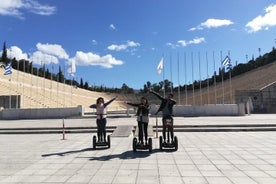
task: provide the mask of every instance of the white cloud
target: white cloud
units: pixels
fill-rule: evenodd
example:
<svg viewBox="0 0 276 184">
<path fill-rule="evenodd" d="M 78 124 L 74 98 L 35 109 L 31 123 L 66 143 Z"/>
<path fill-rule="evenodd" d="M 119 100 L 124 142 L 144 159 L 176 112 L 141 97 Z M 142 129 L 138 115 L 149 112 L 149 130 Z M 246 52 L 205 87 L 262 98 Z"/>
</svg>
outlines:
<svg viewBox="0 0 276 184">
<path fill-rule="evenodd" d="M 179 40 L 177 43 L 184 47 L 187 46 L 188 42 L 187 44 L 187 41 L 183 40 Z"/>
<path fill-rule="evenodd" d="M 194 38 L 194 39 L 189 41 L 188 44 L 199 44 L 203 42 L 205 42 L 205 38 L 203 37 L 199 37 L 201 38 Z"/>
<path fill-rule="evenodd" d="M 97 41 L 96 40 L 92 40 L 92 45 L 97 45 Z"/>
<path fill-rule="evenodd" d="M 276 25 L 276 3 L 275 5 L 271 5 L 266 8 L 265 10 L 265 14 L 263 16 L 261 15 L 258 16 L 246 24 L 246 30 L 250 33 L 259 31 L 263 29 L 267 30 L 270 26 L 271 27 Z"/>
<path fill-rule="evenodd" d="M 212 19 L 208 19 L 204 22 L 197 26 L 190 29 L 188 30 L 193 31 L 198 30 L 202 30 L 206 28 L 215 28 L 223 26 L 228 26 L 234 23 L 230 20 L 224 19 L 214 19 L 210 18 Z"/>
<path fill-rule="evenodd" d="M 177 45 L 179 44 L 175 44 L 168 42 L 170 43 L 167 43 L 165 44 L 173 49 L 174 49 L 179 46 Z"/>
<path fill-rule="evenodd" d="M 70 64 L 73 60 L 74 60 L 77 65 L 88 66 L 90 65 L 95 66 L 101 66 L 104 68 L 111 68 L 115 65 L 122 65 L 124 61 L 118 60 L 111 55 L 109 54 L 104 56 L 100 56 L 91 52 L 85 53 L 81 51 L 77 51 L 75 57 L 69 59 Z"/>
<path fill-rule="evenodd" d="M 48 65 L 52 63 L 54 64 L 58 64 L 59 63 L 59 59 L 63 59 L 67 60 L 68 64 L 73 62 L 77 65 L 86 66 L 100 66 L 104 68 L 113 68 L 114 65 L 122 65 L 124 61 L 118 60 L 111 55 L 109 54 L 102 56 L 89 52 L 86 53 L 78 50 L 73 58 L 69 58 L 62 46 L 55 44 L 43 44 L 39 43 L 38 42 L 37 47 L 38 50 L 34 52 L 29 54 L 31 56 L 28 56 L 28 54 L 23 52 L 21 48 L 14 46 L 7 48 L 7 56 L 10 58 L 16 58 L 16 60 L 20 60 L 23 59 L 28 60 L 34 64 L 41 65 Z"/>
<path fill-rule="evenodd" d="M 28 9 L 31 12 L 35 14 L 42 15 L 51 15 L 55 13 L 56 11 L 56 7 L 53 6 L 43 5 L 36 1 L 32 0 L 25 0 L 23 1 L 24 3 L 24 8 Z"/>
<path fill-rule="evenodd" d="M 40 51 L 37 51 L 35 52 L 31 55 L 30 62 L 34 62 L 32 63 L 40 65 L 46 64 L 47 65 L 52 63 L 56 64 L 60 63 L 59 62 L 58 58 L 52 55 L 44 53 Z"/>
<path fill-rule="evenodd" d="M 47 44 L 49 43 L 45 44 L 37 43 L 36 48 L 37 46 L 37 49 L 43 53 L 56 56 L 61 59 L 68 59 L 69 57 L 65 50 L 63 49 L 61 45 L 55 44 Z"/>
<path fill-rule="evenodd" d="M 109 46 L 108 47 L 109 50 L 112 50 L 119 51 L 128 49 L 130 47 L 136 47 L 140 46 L 140 44 L 136 42 L 131 41 L 127 41 L 127 43 L 125 44 L 117 45 L 113 44 Z"/>
<path fill-rule="evenodd" d="M 195 44 L 199 44 L 203 42 L 205 42 L 205 38 L 203 37 L 197 38 L 197 37 L 193 39 L 188 41 L 184 40 L 180 40 L 176 42 L 178 43 L 174 44 L 172 43 L 168 43 L 165 45 L 169 46 L 174 49 L 181 46 L 184 47 L 188 46 L 189 45 Z"/>
<path fill-rule="evenodd" d="M 0 15 L 12 16 L 23 19 L 24 17 L 23 15 L 25 11 L 40 15 L 51 15 L 55 13 L 56 11 L 56 7 L 52 6 L 44 5 L 40 4 L 38 1 L 32 0 L 2 0 L 0 4 Z"/>
<path fill-rule="evenodd" d="M 116 28 L 114 24 L 110 24 L 109 28 L 113 30 L 116 30 Z"/>
<path fill-rule="evenodd" d="M 7 50 L 7 56 L 12 59 L 15 58 L 17 59 L 15 60 L 21 60 L 23 59 L 28 60 L 28 55 L 27 53 L 23 53 L 23 51 L 21 50 L 22 49 L 16 46 L 12 46 L 8 49 Z"/>
</svg>

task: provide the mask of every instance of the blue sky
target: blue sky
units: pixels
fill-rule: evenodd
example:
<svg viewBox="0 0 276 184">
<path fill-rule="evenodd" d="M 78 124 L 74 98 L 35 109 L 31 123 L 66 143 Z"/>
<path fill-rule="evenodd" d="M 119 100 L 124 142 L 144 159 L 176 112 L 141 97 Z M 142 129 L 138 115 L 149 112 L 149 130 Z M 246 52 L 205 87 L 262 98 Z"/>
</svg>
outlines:
<svg viewBox="0 0 276 184">
<path fill-rule="evenodd" d="M 121 87 L 123 83 L 135 89 L 141 89 L 146 82 L 157 83 L 163 80 L 163 74 L 158 74 L 156 69 L 162 57 L 164 57 L 164 75 L 166 79 L 172 80 L 175 86 L 206 78 L 219 68 L 222 58 L 229 54 L 233 65 L 246 62 L 246 58 L 250 59 L 271 51 L 273 46 L 276 46 L 276 0 L 174 0 L 170 1 L 166 0 L 65 0 L 1 0 L 0 9 L 0 42 L 6 41 L 8 56 L 20 59 L 28 59 L 38 66 L 44 63 L 56 73 L 59 66 L 66 72 L 71 63 L 75 63 L 76 67 L 75 78 L 79 81 L 81 77 L 91 85 L 103 85 L 109 87 Z"/>
</svg>

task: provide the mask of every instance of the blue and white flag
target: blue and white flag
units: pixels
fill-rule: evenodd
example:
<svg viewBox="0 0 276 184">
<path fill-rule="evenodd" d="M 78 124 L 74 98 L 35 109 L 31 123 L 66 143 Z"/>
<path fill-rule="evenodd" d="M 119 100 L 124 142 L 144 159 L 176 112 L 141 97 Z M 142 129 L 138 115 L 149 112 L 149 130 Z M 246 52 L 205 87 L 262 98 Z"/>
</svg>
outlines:
<svg viewBox="0 0 276 184">
<path fill-rule="evenodd" d="M 222 65 L 226 67 L 227 71 L 228 70 L 232 68 L 231 59 L 230 60 L 229 56 L 226 56 L 224 60 L 222 61 Z"/>
<path fill-rule="evenodd" d="M 9 61 L 6 66 L 5 69 L 4 75 L 7 75 L 12 74 L 12 70 L 11 61 Z"/>
</svg>

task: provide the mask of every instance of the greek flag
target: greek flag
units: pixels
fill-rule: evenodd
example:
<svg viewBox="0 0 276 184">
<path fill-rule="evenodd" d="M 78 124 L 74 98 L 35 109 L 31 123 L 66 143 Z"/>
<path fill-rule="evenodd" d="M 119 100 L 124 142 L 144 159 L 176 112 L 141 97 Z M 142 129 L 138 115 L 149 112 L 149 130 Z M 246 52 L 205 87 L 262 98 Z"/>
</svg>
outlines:
<svg viewBox="0 0 276 184">
<path fill-rule="evenodd" d="M 158 63 L 157 70 L 158 74 L 160 74 L 162 72 L 164 63 L 163 64 L 164 60 L 163 62 L 163 57 L 162 57 L 159 64 Z"/>
<path fill-rule="evenodd" d="M 232 68 L 231 59 L 230 60 L 229 56 L 226 56 L 224 60 L 222 61 L 222 65 L 226 67 L 227 70 L 230 70 Z"/>
<path fill-rule="evenodd" d="M 4 75 L 7 75 L 12 74 L 12 70 L 11 61 L 9 61 L 6 66 L 5 69 Z"/>
</svg>

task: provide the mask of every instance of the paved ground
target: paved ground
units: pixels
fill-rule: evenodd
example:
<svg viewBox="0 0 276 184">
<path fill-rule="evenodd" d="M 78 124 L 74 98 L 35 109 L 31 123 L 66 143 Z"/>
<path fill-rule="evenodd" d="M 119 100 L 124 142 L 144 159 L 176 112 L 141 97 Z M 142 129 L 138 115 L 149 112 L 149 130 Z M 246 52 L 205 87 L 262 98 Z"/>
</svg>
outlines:
<svg viewBox="0 0 276 184">
<path fill-rule="evenodd" d="M 125 183 L 176 184 L 180 183 L 201 184 L 254 184 L 258 183 L 271 184 L 276 183 L 276 131 L 235 131 L 233 132 L 175 132 L 179 140 L 179 151 L 159 151 L 159 139 L 153 139 L 153 152 L 132 152 L 132 136 L 126 137 L 112 137 L 111 149 L 104 149 L 92 150 L 91 133 L 66 134 L 66 140 L 62 140 L 62 134 L 0 134 L 0 183 L 80 183 Z M 208 117 L 186 118 L 175 118 L 175 125 L 219 125 L 226 124 L 230 125 L 249 124 L 259 125 L 276 124 L 276 115 L 253 115 L 240 117 Z M 62 125 L 62 120 L 21 120 L 19 121 L 0 121 L 0 128 L 35 127 L 54 127 Z M 64 121 L 66 126 L 93 126 L 95 119 L 72 119 Z M 116 118 L 108 120 L 108 125 L 136 125 L 135 118 Z M 150 124 L 155 126 L 155 118 L 151 118 Z"/>
</svg>

